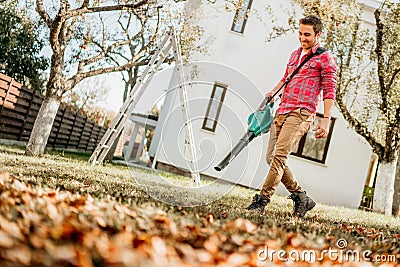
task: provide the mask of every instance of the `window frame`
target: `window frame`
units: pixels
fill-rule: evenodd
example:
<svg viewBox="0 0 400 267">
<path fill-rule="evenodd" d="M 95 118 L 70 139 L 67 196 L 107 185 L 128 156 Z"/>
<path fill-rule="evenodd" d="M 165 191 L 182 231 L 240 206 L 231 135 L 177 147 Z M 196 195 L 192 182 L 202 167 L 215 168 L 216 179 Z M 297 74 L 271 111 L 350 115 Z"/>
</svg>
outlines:
<svg viewBox="0 0 400 267">
<path fill-rule="evenodd" d="M 207 109 L 206 114 L 203 121 L 202 129 L 212 132 L 215 132 L 220 113 L 222 108 L 223 101 L 224 101 L 228 85 L 222 83 L 216 82 L 215 82 L 213 86 L 212 94 L 211 94 L 208 105 Z M 217 87 L 224 89 L 219 100 L 219 104 L 217 110 L 214 120 L 213 127 L 211 128 L 207 127 L 207 120 L 208 122 L 211 107 L 214 100 L 215 92 L 216 94 Z"/>
<path fill-rule="evenodd" d="M 247 13 L 251 8 L 251 7 L 253 0 L 245 0 L 243 1 L 248 1 L 248 6 L 246 10 L 245 15 L 243 19 L 243 23 L 241 28 L 240 31 L 235 30 L 235 26 L 238 20 L 239 14 L 242 11 L 243 7 L 241 9 L 237 9 L 234 16 L 233 22 L 231 27 L 231 31 L 237 33 L 243 34 L 244 32 L 245 27 L 248 19 Z"/>
<path fill-rule="evenodd" d="M 300 140 L 298 146 L 297 151 L 291 153 L 291 155 L 305 159 L 323 164 L 325 164 L 329 148 L 336 118 L 331 117 L 328 136 L 327 136 L 322 158 L 321 160 L 319 159 L 308 156 L 303 155 L 303 152 L 306 142 L 307 135 L 311 132 L 309 131 L 303 135 Z M 324 118 L 322 114 L 317 113 L 316 116 L 322 118 Z"/>
</svg>

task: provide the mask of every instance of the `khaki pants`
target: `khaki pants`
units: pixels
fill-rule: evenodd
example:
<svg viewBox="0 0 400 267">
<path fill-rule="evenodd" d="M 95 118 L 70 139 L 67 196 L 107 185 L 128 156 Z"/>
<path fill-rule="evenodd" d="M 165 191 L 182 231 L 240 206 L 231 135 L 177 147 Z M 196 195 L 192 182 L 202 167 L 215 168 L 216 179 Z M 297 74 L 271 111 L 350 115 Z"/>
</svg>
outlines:
<svg viewBox="0 0 400 267">
<path fill-rule="evenodd" d="M 294 193 L 298 193 L 303 191 L 301 187 L 296 180 L 293 174 L 286 164 L 288 156 L 296 146 L 301 138 L 310 128 L 313 122 L 313 116 L 307 109 L 297 109 L 287 114 L 277 114 L 271 127 L 270 132 L 270 139 L 268 145 L 266 156 L 266 160 L 270 167 L 266 180 L 262 188 L 261 193 L 268 201 L 274 193 L 281 180 L 282 182 L 289 192 Z"/>
</svg>

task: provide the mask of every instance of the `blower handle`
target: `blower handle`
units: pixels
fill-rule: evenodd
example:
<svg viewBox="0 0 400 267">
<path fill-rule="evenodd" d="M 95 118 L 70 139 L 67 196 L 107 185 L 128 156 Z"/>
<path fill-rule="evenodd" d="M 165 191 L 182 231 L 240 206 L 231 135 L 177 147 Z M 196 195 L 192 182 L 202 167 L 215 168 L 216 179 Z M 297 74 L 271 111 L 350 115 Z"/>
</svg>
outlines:
<svg viewBox="0 0 400 267">
<path fill-rule="evenodd" d="M 264 111 L 266 109 L 266 105 L 271 101 L 272 97 L 267 96 L 269 97 L 265 97 L 261 104 L 258 108 L 259 111 Z"/>
</svg>

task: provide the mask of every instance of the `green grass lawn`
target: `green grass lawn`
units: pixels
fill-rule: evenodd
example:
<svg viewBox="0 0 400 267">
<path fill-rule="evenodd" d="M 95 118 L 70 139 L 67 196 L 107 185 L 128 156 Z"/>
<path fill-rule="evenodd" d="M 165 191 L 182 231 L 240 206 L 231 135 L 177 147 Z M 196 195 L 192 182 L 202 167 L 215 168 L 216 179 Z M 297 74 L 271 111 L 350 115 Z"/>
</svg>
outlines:
<svg viewBox="0 0 400 267">
<path fill-rule="evenodd" d="M 263 214 L 243 210 L 251 201 L 254 191 L 240 186 L 234 186 L 228 193 L 217 199 L 209 204 L 192 207 L 182 207 L 155 200 L 145 192 L 148 191 L 164 198 L 180 194 L 179 187 L 159 183 L 159 176 L 166 177 L 174 184 L 186 184 L 190 178 L 177 176 L 165 173 L 125 167 L 120 165 L 108 164 L 104 166 L 93 166 L 86 163 L 89 155 L 52 151 L 38 158 L 24 156 L 23 148 L 0 146 L 0 172 L 8 172 L 20 181 L 33 187 L 85 196 L 89 194 L 97 201 L 107 200 L 140 213 L 144 211 L 153 210 L 150 221 L 160 223 L 154 214 L 163 214 L 168 225 L 174 224 L 178 231 L 149 226 L 150 230 L 139 228 L 141 233 L 146 233 L 166 240 L 167 247 L 172 246 L 179 252 L 174 260 L 183 260 L 187 266 L 213 266 L 223 261 L 216 258 L 225 256 L 233 263 L 220 266 L 265 266 L 249 263 L 251 260 L 241 262 L 238 251 L 243 255 L 255 255 L 241 248 L 246 244 L 261 244 L 272 241 L 277 242 L 277 247 L 287 250 L 299 242 L 301 248 L 312 248 L 320 250 L 328 246 L 334 247 L 337 240 L 343 238 L 347 241 L 349 249 L 370 250 L 375 254 L 384 253 L 396 256 L 399 263 L 400 244 L 400 219 L 355 209 L 319 204 L 302 219 L 295 219 L 290 216 L 293 206 L 292 201 L 281 196 L 275 195 Z M 126 225 L 140 222 L 140 218 L 132 218 L 128 220 L 124 217 L 119 220 L 112 218 L 113 231 L 100 224 L 110 236 L 126 229 Z M 197 260 L 189 261 L 190 253 L 181 247 L 177 248 L 176 243 L 188 245 L 197 252 Z M 246 220 L 256 226 L 255 231 L 243 229 L 238 218 Z M 136 266 L 158 266 L 157 261 L 152 258 L 150 253 L 146 260 Z M 93 265 L 98 266 L 105 266 L 108 261 L 95 261 L 101 256 L 93 256 Z M 218 237 L 217 247 L 218 255 L 210 246 L 210 241 Z M 236 222 L 238 231 L 233 234 L 229 231 L 232 222 Z M 190 226 L 193 231 L 188 234 L 178 233 Z M 181 262 L 167 261 L 169 266 L 180 266 Z M 146 188 L 137 184 L 137 180 L 146 181 Z M 210 259 L 205 256 L 201 258 L 204 251 L 215 258 Z M 204 197 L 189 193 L 186 198 Z M 329 261 L 327 266 L 335 265 L 335 261 Z M 208 203 L 210 199 L 205 196 L 204 202 Z M 236 249 L 227 246 L 235 243 Z M 178 236 L 171 239 L 171 232 Z M 1 223 L 0 225 L 0 248 L 1 246 Z M 0 259 L 6 257 L 0 253 Z M 130 266 L 122 264 L 114 266 Z M 10 264 L 10 259 L 4 263 Z M 293 241 L 294 236 L 297 241 Z"/>
</svg>

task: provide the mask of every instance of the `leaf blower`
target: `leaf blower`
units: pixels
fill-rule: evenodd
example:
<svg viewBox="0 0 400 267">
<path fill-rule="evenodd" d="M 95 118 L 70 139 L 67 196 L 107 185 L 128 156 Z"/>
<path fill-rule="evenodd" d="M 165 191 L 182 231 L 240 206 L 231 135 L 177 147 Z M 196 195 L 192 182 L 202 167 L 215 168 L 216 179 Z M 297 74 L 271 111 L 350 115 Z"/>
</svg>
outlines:
<svg viewBox="0 0 400 267">
<path fill-rule="evenodd" d="M 257 110 L 249 116 L 247 121 L 248 125 L 248 130 L 244 136 L 243 136 L 232 150 L 221 162 L 221 163 L 214 167 L 215 171 L 220 171 L 226 167 L 243 149 L 249 143 L 256 137 L 263 133 L 267 133 L 270 128 L 274 118 L 272 114 L 273 108 L 274 103 L 269 103 L 272 98 L 268 97 L 264 99 L 264 100 Z"/>
</svg>

